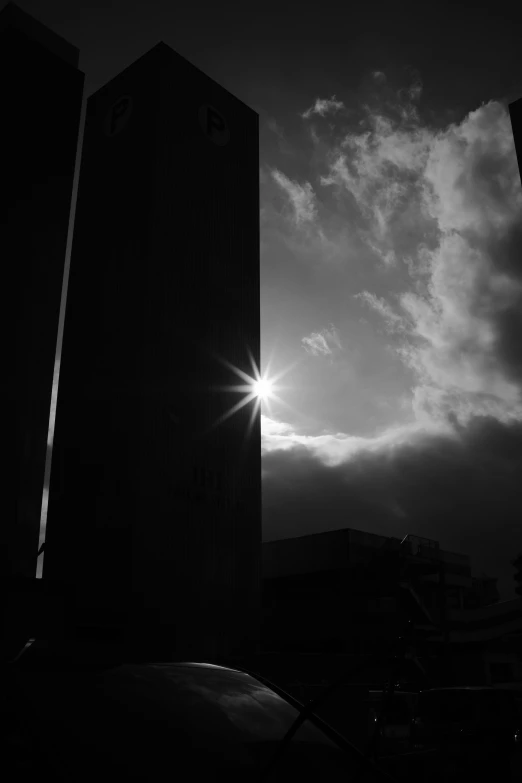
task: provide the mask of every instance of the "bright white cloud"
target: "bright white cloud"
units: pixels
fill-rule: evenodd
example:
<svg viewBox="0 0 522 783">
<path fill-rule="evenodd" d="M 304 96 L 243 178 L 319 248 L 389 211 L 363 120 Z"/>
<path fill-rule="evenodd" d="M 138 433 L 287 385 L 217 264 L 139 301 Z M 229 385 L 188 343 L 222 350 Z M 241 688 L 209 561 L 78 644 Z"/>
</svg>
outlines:
<svg viewBox="0 0 522 783">
<path fill-rule="evenodd" d="M 327 464 L 338 464 L 363 449 L 382 449 L 429 432 L 450 432 L 456 424 L 465 425 L 475 416 L 490 416 L 501 422 L 522 421 L 522 349 L 515 329 L 522 307 L 522 190 L 508 112 L 501 104 L 491 102 L 470 113 L 462 122 L 437 132 L 417 127 L 407 130 L 378 115 L 371 120 L 372 130 L 349 135 L 325 157 L 328 173 L 319 180 L 323 186 L 336 185 L 339 198 L 350 193 L 368 222 L 367 244 L 383 258 L 400 244 L 401 235 L 394 232 L 394 220 L 415 203 L 418 226 L 410 221 L 410 251 L 403 256 L 411 284 L 391 301 L 366 290 L 355 296 L 379 315 L 395 341 L 390 347 L 413 374 L 414 381 L 409 404 L 414 423 L 407 427 L 393 428 L 374 438 L 355 438 L 338 434 L 302 437 L 287 424 L 283 430 L 266 434 L 264 449 L 306 447 Z M 303 347 L 314 356 L 329 356 L 334 347 L 326 329 L 303 337 Z M 410 88 L 412 100 L 420 95 L 421 84 Z"/>
<path fill-rule="evenodd" d="M 367 228 L 358 230 L 368 246 L 389 266 L 394 263 L 394 250 L 393 223 L 415 196 L 420 202 L 418 176 L 424 169 L 430 150 L 431 134 L 424 129 L 416 128 L 412 131 L 396 128 L 391 120 L 379 114 L 372 114 L 369 107 L 365 107 L 372 130 L 347 134 L 330 155 L 328 165 L 329 173 L 319 178 L 321 186 L 336 186 L 338 197 L 347 192 L 352 196 L 367 224 Z"/>
<path fill-rule="evenodd" d="M 515 273 L 512 259 L 506 258 L 505 246 L 522 219 L 522 193 L 509 118 L 504 108 L 499 103 L 490 103 L 469 114 L 463 122 L 431 137 L 423 135 L 423 154 L 403 158 L 402 167 L 417 172 L 417 192 L 426 215 L 433 220 L 438 232 L 438 246 L 430 250 L 420 242 L 418 254 L 406 260 L 413 280 L 424 283 L 413 291 L 406 291 L 398 298 L 402 313 L 395 312 L 387 302 L 366 291 L 357 296 L 383 317 L 388 330 L 408 334 L 408 339 L 397 349 L 400 357 L 416 375 L 418 384 L 414 390 L 414 410 L 419 419 L 447 417 L 452 411 L 463 424 L 475 415 L 492 415 L 502 421 L 522 417 L 520 386 L 512 377 L 499 352 L 504 341 L 514 339 L 505 332 L 503 317 L 522 305 L 522 280 Z M 365 138 L 357 149 L 367 150 Z M 385 150 L 387 145 L 377 144 L 373 149 Z M 388 126 L 380 128 L 388 139 Z M 386 222 L 387 212 L 382 212 L 382 224 Z M 400 159 L 395 157 L 396 165 L 401 168 Z"/>
<path fill-rule="evenodd" d="M 330 174 L 327 176 L 322 176 L 318 179 L 322 186 L 336 185 L 340 192 L 346 190 L 351 193 L 357 201 L 362 197 L 364 184 L 356 174 L 352 174 L 347 166 L 346 155 L 339 155 L 334 162 L 330 164 Z"/>
<path fill-rule="evenodd" d="M 432 141 L 424 172 L 424 206 L 428 214 L 437 220 L 440 230 L 444 232 L 457 231 L 470 231 L 482 238 L 494 232 L 504 232 L 520 217 L 522 206 L 522 192 L 509 115 L 503 106 L 496 102 L 490 102 L 468 115 L 460 125 L 453 125 L 446 131 L 438 134 Z"/>
<path fill-rule="evenodd" d="M 313 332 L 308 336 L 302 338 L 302 343 L 305 350 L 312 355 L 316 356 L 321 355 L 333 355 L 332 345 L 339 350 L 342 350 L 342 347 L 338 331 L 332 324 L 330 329 L 324 329 L 320 332 Z"/>
<path fill-rule="evenodd" d="M 316 196 L 310 183 L 306 182 L 302 185 L 290 179 L 277 169 L 273 169 L 271 173 L 274 180 L 286 194 L 293 208 L 294 216 L 294 220 L 297 225 L 313 222 L 317 218 Z"/>
<path fill-rule="evenodd" d="M 422 430 L 444 431 L 449 425 L 468 423 L 474 416 L 491 416 L 502 422 L 522 419 L 522 349 L 520 341 L 522 302 L 522 190 L 508 111 L 499 102 L 491 102 L 470 113 L 460 122 L 437 131 L 419 125 L 413 104 L 422 95 L 422 84 L 417 74 L 407 89 L 402 119 L 412 121 L 410 128 L 366 107 L 366 117 L 359 125 L 359 131 L 347 133 L 333 146 L 314 136 L 315 155 L 324 160 L 325 170 L 319 181 L 323 187 L 334 187 L 339 201 L 346 197 L 357 205 L 362 220 L 347 226 L 391 269 L 403 261 L 408 277 L 401 293 L 384 298 L 364 289 L 355 297 L 378 314 L 394 341 L 389 345 L 412 374 L 413 382 L 409 404 L 414 425 L 389 431 L 378 439 L 352 438 L 342 435 L 300 436 L 287 425 L 283 431 L 267 433 L 266 448 L 289 448 L 298 443 L 314 451 L 323 461 L 347 458 L 355 449 L 375 448 Z M 272 174 L 293 205 L 296 223 L 313 224 L 316 233 L 322 230 L 317 217 L 316 196 L 309 182 L 299 185 L 277 171 Z M 336 348 L 333 330 L 324 329 L 302 337 L 303 348 L 313 356 L 331 356 Z M 326 105 L 318 103 L 308 114 L 329 110 Z M 384 80 L 376 71 L 374 81 Z"/>
<path fill-rule="evenodd" d="M 404 331 L 406 328 L 404 317 L 393 311 L 390 305 L 383 299 L 367 291 L 364 291 L 354 295 L 354 298 L 362 301 L 379 314 L 383 319 L 389 332 Z"/>
<path fill-rule="evenodd" d="M 373 453 L 392 452 L 406 444 L 413 444 L 426 439 L 433 435 L 443 433 L 450 437 L 454 434 L 448 425 L 427 420 L 421 422 L 417 421 L 409 425 L 389 428 L 373 437 L 348 436 L 342 433 L 313 435 L 300 435 L 291 424 L 274 421 L 267 417 L 261 416 L 262 454 L 278 450 L 287 451 L 303 447 L 327 467 L 335 467 L 352 459 L 362 452 Z"/>
<path fill-rule="evenodd" d="M 321 354 L 326 355 L 331 354 L 331 351 L 324 336 L 319 333 L 313 333 L 309 336 L 301 339 L 305 350 L 313 355 L 317 355 Z"/>
</svg>

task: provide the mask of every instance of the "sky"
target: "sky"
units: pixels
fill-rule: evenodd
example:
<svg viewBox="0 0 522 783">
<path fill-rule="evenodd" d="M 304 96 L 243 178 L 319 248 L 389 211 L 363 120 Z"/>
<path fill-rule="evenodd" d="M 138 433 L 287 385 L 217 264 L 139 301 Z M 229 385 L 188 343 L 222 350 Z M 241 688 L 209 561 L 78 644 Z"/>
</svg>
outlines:
<svg viewBox="0 0 522 783">
<path fill-rule="evenodd" d="M 262 405 L 263 541 L 348 527 L 398 537 L 411 533 L 439 541 L 442 548 L 470 555 L 474 575 L 497 576 L 502 601 L 515 597 L 510 561 L 522 548 L 519 487 L 522 462 L 522 191 L 507 104 L 522 95 L 521 27 L 508 6 L 498 3 L 486 11 L 467 3 L 436 3 L 429 12 L 421 3 L 293 5 L 192 2 L 185 7 L 163 1 L 22 0 L 17 4 L 79 48 L 87 97 L 162 40 L 259 113 L 260 143 L 261 370 L 277 380 L 277 396 Z"/>
</svg>

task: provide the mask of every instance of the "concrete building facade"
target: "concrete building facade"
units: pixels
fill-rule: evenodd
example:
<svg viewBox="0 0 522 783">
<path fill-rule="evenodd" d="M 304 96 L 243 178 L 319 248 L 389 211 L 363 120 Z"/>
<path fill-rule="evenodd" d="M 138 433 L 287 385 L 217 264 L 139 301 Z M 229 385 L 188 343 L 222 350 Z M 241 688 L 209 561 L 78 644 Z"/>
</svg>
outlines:
<svg viewBox="0 0 522 783">
<path fill-rule="evenodd" d="M 180 656 L 216 656 L 258 644 L 261 537 L 261 463 L 259 410 L 252 401 L 227 416 L 244 394 L 227 388 L 245 382 L 231 370 L 231 364 L 252 378 L 260 360 L 259 260 L 259 177 L 258 114 L 161 42 L 88 99 L 65 324 L 48 515 L 44 576 L 72 585 L 78 597 L 73 626 L 106 623 L 135 646 L 148 639 L 149 647 Z"/>
</svg>

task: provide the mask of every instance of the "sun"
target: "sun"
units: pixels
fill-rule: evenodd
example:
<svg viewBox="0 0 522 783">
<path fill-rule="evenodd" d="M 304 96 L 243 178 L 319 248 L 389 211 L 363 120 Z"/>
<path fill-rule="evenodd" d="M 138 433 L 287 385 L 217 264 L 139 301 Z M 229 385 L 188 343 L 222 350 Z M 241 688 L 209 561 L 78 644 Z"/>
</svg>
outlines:
<svg viewBox="0 0 522 783">
<path fill-rule="evenodd" d="M 247 435 L 250 433 L 256 418 L 264 405 L 270 416 L 272 416 L 271 401 L 274 400 L 283 405 L 289 407 L 287 403 L 278 396 L 278 392 L 288 387 L 281 387 L 278 381 L 303 359 L 297 360 L 276 375 L 270 373 L 270 361 L 262 375 L 252 355 L 251 351 L 247 348 L 250 363 L 252 370 L 250 374 L 235 366 L 228 360 L 213 351 L 213 355 L 216 360 L 230 370 L 244 382 L 242 384 L 218 385 L 211 385 L 214 392 L 237 392 L 241 394 L 241 398 L 213 422 L 212 429 L 218 426 L 245 406 L 252 403 L 251 412 Z"/>
<path fill-rule="evenodd" d="M 256 397 L 263 401 L 267 400 L 273 396 L 274 388 L 274 382 L 270 379 L 266 377 L 257 379 L 253 382 L 252 387 L 252 391 Z"/>
</svg>

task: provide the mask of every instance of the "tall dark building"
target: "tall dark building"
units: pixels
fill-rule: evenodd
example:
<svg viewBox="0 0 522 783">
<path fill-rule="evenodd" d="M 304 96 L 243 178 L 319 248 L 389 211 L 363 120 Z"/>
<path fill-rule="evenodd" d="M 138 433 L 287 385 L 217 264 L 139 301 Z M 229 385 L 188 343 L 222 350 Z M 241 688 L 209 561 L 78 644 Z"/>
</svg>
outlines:
<svg viewBox="0 0 522 783">
<path fill-rule="evenodd" d="M 64 331 L 43 576 L 71 583 L 78 594 L 78 608 L 71 626 L 108 625 L 120 630 L 127 641 L 180 656 L 224 656 L 256 645 L 259 626 L 261 531 L 260 417 L 252 401 L 218 424 L 220 417 L 241 400 L 241 393 L 215 387 L 245 383 L 226 363 L 254 376 L 248 352 L 259 367 L 260 342 L 258 114 L 161 42 L 88 99 Z"/>
<path fill-rule="evenodd" d="M 3 143 L 1 148 L 0 187 L 0 257 L 2 261 L 2 301 L 4 348 L 2 367 L 2 409 L 8 433 L 6 456 L 2 473 L 3 522 L 2 533 L 2 577 L 12 584 L 12 578 L 35 578 L 54 365 L 75 164 L 85 74 L 78 70 L 79 51 L 75 47 L 12 4 L 7 4 L 0 13 L 0 59 Z"/>
</svg>

